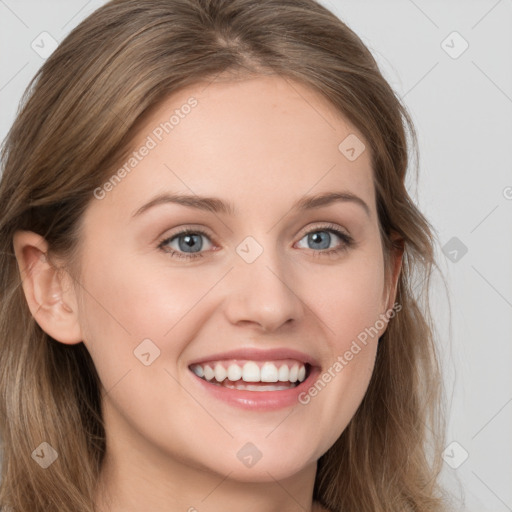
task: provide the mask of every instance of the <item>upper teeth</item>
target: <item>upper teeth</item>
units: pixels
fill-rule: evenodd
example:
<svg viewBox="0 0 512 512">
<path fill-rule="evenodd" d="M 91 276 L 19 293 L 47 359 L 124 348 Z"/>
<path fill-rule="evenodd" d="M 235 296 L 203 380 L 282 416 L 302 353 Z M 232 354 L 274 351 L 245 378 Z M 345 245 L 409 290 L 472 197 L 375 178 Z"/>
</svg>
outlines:
<svg viewBox="0 0 512 512">
<path fill-rule="evenodd" d="M 237 381 L 241 379 L 246 382 L 301 382 L 305 380 L 306 373 L 306 369 L 304 364 L 300 362 L 267 362 L 245 361 L 247 362 L 229 363 L 214 362 L 206 364 L 196 364 L 191 367 L 192 371 L 197 375 L 209 381 L 214 379 L 218 382 L 222 382 L 227 378 L 231 381 Z"/>
</svg>

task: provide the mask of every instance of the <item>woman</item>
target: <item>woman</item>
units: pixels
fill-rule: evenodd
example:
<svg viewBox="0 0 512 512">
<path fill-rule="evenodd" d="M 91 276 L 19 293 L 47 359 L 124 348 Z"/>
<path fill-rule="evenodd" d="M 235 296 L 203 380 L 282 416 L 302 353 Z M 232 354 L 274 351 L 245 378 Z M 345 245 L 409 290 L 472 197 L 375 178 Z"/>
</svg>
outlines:
<svg viewBox="0 0 512 512">
<path fill-rule="evenodd" d="M 113 0 L 84 20 L 60 45 L 37 74 L 4 146 L 0 225 L 2 297 L 0 317 L 3 463 L 0 504 L 18 511 L 226 511 L 443 511 L 437 483 L 443 432 L 439 412 L 440 379 L 427 304 L 420 305 L 434 261 L 432 228 L 410 199 L 404 184 L 408 162 L 406 126 L 415 140 L 411 119 L 381 74 L 371 54 L 356 35 L 328 10 L 311 0 L 146 0 Z"/>
</svg>

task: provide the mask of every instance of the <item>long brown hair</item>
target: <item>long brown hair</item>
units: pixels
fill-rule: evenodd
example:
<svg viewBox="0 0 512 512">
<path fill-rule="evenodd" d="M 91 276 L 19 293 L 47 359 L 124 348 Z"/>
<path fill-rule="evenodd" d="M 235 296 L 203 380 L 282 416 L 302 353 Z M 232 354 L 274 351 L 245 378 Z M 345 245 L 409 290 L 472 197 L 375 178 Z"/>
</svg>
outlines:
<svg viewBox="0 0 512 512">
<path fill-rule="evenodd" d="M 429 276 L 435 266 L 433 229 L 411 200 L 405 186 L 410 147 L 417 150 L 416 134 L 409 114 L 381 74 L 374 58 L 355 33 L 332 13 L 312 0 L 113 0 L 94 12 L 68 35 L 34 77 L 23 98 L 22 106 L 2 149 L 3 176 L 0 185 L 0 433 L 3 445 L 0 505 L 22 512 L 92 512 L 97 481 L 106 447 L 101 410 L 101 384 L 85 344 L 64 345 L 43 332 L 28 310 L 13 249 L 13 235 L 16 230 L 31 230 L 47 238 L 50 254 L 63 256 L 72 263 L 79 247 L 81 218 L 97 187 L 106 181 L 129 148 L 139 122 L 171 94 L 186 86 L 214 79 L 223 71 L 243 76 L 270 72 L 302 83 L 318 91 L 365 136 L 371 154 L 379 220 L 387 271 L 395 233 L 403 239 L 404 253 L 396 300 L 402 307 L 379 342 L 375 368 L 367 393 L 351 422 L 333 446 L 319 459 L 313 497 L 334 512 L 442 511 L 444 507 L 437 482 L 445 426 L 440 413 L 441 379 L 428 303 Z M 44 471 L 32 460 L 32 453 L 43 441 L 58 449 L 58 459 Z"/>
</svg>

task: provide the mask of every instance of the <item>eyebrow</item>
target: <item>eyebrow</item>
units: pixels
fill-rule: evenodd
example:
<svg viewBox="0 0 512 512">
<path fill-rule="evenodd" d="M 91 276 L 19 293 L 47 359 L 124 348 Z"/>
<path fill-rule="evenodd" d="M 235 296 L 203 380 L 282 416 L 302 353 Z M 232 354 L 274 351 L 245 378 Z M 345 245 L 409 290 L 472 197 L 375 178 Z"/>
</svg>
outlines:
<svg viewBox="0 0 512 512">
<path fill-rule="evenodd" d="M 136 217 L 150 209 L 158 205 L 167 204 L 177 204 L 202 210 L 214 213 L 219 213 L 234 216 L 238 213 L 232 202 L 224 201 L 218 198 L 193 195 L 174 194 L 164 193 L 157 196 L 142 206 L 134 213 L 132 217 Z M 332 192 L 303 197 L 296 202 L 292 207 L 291 211 L 304 211 L 324 207 L 337 202 L 350 202 L 361 206 L 369 218 L 371 216 L 370 209 L 366 202 L 358 196 L 348 191 L 342 191 L 340 192 Z"/>
</svg>

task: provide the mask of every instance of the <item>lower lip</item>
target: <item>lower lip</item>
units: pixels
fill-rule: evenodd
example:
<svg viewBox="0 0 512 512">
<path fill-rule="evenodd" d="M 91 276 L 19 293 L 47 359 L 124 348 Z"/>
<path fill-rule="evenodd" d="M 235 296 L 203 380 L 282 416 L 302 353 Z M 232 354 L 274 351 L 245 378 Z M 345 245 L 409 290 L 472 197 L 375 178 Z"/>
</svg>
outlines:
<svg viewBox="0 0 512 512">
<path fill-rule="evenodd" d="M 297 386 L 286 390 L 270 391 L 256 391 L 238 390 L 229 388 L 211 383 L 199 377 L 189 370 L 196 381 L 209 393 L 214 397 L 227 403 L 233 406 L 251 410 L 273 410 L 280 409 L 299 404 L 299 395 L 309 389 L 320 373 L 320 368 L 311 368 L 309 376 Z"/>
</svg>

